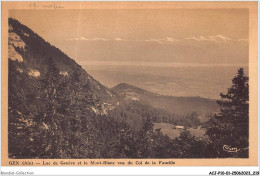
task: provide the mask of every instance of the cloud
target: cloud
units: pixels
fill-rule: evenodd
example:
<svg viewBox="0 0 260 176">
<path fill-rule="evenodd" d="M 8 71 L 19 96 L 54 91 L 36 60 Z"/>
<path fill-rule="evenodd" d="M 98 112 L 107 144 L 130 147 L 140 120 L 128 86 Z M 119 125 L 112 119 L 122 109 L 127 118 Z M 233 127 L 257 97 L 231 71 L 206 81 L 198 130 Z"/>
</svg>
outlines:
<svg viewBox="0 0 260 176">
<path fill-rule="evenodd" d="M 156 39 L 152 38 L 147 40 L 143 40 L 146 42 L 153 42 L 161 44 L 168 42 L 179 42 L 179 40 L 169 37 L 165 37 L 167 38 L 160 39 Z"/>
<path fill-rule="evenodd" d="M 75 41 L 80 40 L 89 40 L 84 37 L 77 37 L 79 38 L 69 39 L 72 40 L 77 40 Z"/>
<path fill-rule="evenodd" d="M 172 42 L 179 42 L 179 40 L 169 37 L 166 37 L 165 41 Z"/>
<path fill-rule="evenodd" d="M 122 41 L 124 40 L 120 38 L 116 38 L 113 40 L 118 41 Z"/>
<path fill-rule="evenodd" d="M 96 41 L 108 41 L 108 39 L 102 38 L 94 38 L 89 40 Z"/>
<path fill-rule="evenodd" d="M 83 37 L 80 37 L 72 39 L 69 40 L 76 41 L 108 41 L 108 39 L 102 38 L 94 38 L 90 39 Z"/>
<path fill-rule="evenodd" d="M 105 42 L 110 41 L 118 42 L 123 41 L 134 42 L 132 41 L 139 42 L 147 42 L 156 43 L 161 45 L 169 43 L 183 42 L 186 40 L 191 40 L 199 42 L 206 42 L 223 43 L 227 43 L 232 41 L 237 42 L 248 42 L 248 39 L 245 38 L 233 39 L 229 37 L 225 36 L 218 34 L 220 35 L 210 36 L 195 36 L 189 37 L 182 39 L 181 40 L 170 37 L 160 38 L 158 39 L 154 38 L 139 40 L 128 40 L 117 37 L 112 39 L 103 38 L 99 37 L 93 38 L 78 37 L 77 38 L 69 39 L 67 40 L 74 41 L 90 41 L 88 42 L 95 41 L 101 41 Z"/>
<path fill-rule="evenodd" d="M 240 38 L 242 39 L 238 39 L 239 42 L 248 42 L 250 40 L 246 39 Z"/>
<path fill-rule="evenodd" d="M 201 42 L 202 41 L 207 41 L 220 43 L 223 42 L 225 43 L 234 40 L 230 38 L 219 34 L 220 35 L 212 36 L 207 36 L 209 37 L 202 36 L 194 37 L 196 36 L 185 38 L 185 39 L 189 40 L 193 40 Z"/>
<path fill-rule="evenodd" d="M 76 37 L 78 38 L 68 39 L 71 41 L 128 41 L 132 42 L 130 41 L 148 42 L 152 42 L 160 44 L 175 42 L 179 42 L 180 40 L 169 37 L 164 38 L 160 39 L 150 38 L 152 39 L 136 40 L 127 40 L 117 37 L 113 39 L 100 38 L 96 37 L 98 38 L 90 38 L 80 37 Z"/>
<path fill-rule="evenodd" d="M 222 41 L 225 42 L 231 41 L 232 39 L 228 37 L 222 35 L 219 35 L 215 36 L 209 36 L 210 40 L 218 42 Z"/>
<path fill-rule="evenodd" d="M 249 65 L 247 64 L 243 64 L 235 63 L 227 64 L 209 63 L 194 63 L 168 62 L 153 62 L 145 61 L 147 62 L 139 61 L 120 61 L 116 60 L 104 61 L 94 61 L 88 60 L 90 61 L 85 61 L 81 62 L 82 65 L 95 66 L 101 66 L 99 65 L 106 66 L 140 66 L 159 67 L 174 67 L 172 68 L 181 67 L 179 68 L 186 67 L 245 67 Z"/>
<path fill-rule="evenodd" d="M 160 39 L 156 39 L 150 38 L 152 39 L 144 40 L 146 42 L 153 42 L 161 44 L 163 44 L 163 43 Z"/>
<path fill-rule="evenodd" d="M 90 38 L 80 37 L 76 37 L 78 38 L 68 39 L 71 41 L 127 41 L 121 38 L 117 38 L 119 37 L 112 39 L 100 38 L 96 37 L 98 38 Z"/>
</svg>

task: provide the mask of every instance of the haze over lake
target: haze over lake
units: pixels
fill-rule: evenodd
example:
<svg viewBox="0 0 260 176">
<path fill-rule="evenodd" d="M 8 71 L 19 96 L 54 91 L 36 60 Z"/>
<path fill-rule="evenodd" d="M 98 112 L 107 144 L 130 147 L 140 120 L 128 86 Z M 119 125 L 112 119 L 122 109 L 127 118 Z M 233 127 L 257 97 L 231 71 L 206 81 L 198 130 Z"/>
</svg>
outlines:
<svg viewBox="0 0 260 176">
<path fill-rule="evenodd" d="M 130 65 L 122 64 L 109 64 L 105 63 L 101 64 L 91 63 L 88 65 L 83 65 L 83 68 L 87 70 L 87 72 L 106 86 L 110 88 L 120 83 L 127 83 L 141 88 L 152 92 L 157 93 L 164 95 L 179 96 L 198 96 L 206 98 L 217 99 L 221 98 L 219 97 L 220 92 L 226 92 L 231 85 L 231 80 L 236 74 L 238 68 L 242 67 L 245 69 L 245 73 L 248 74 L 248 66 L 228 65 L 205 65 L 183 64 L 178 64 L 175 66 L 171 66 L 161 65 L 157 66 L 150 64 L 150 66 L 138 65 L 134 64 Z"/>
</svg>

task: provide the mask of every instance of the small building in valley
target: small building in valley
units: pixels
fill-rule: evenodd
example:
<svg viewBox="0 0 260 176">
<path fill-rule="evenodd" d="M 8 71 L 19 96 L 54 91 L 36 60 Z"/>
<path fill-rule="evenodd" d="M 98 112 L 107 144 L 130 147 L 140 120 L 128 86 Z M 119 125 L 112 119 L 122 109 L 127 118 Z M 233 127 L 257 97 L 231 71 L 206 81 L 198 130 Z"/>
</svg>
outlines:
<svg viewBox="0 0 260 176">
<path fill-rule="evenodd" d="M 184 126 L 177 126 L 179 125 L 175 126 L 176 129 L 184 129 Z"/>
</svg>

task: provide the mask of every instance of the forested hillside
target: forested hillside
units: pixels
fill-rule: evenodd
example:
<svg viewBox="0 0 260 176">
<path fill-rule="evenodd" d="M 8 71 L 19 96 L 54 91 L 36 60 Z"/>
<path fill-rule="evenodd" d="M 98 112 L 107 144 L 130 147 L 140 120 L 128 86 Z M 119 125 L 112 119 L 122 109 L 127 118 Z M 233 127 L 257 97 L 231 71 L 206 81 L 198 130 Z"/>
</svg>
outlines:
<svg viewBox="0 0 260 176">
<path fill-rule="evenodd" d="M 128 99 L 137 98 L 151 105 L 152 107 L 162 109 L 175 114 L 183 116 L 194 113 L 195 112 L 199 115 L 204 115 L 209 114 L 215 112 L 219 110 L 219 108 L 215 100 L 208 99 L 199 97 L 178 97 L 161 95 L 147 91 L 131 85 L 125 83 L 121 83 L 111 89 L 113 91 L 120 95 L 125 99 Z"/>
<path fill-rule="evenodd" d="M 137 101 L 135 100 L 136 101 L 124 102 L 122 103 L 114 109 L 110 111 L 109 112 L 109 116 L 110 115 L 117 119 L 117 121 L 125 122 L 130 125 L 133 129 L 140 129 L 143 120 L 149 117 L 150 118 L 152 123 L 167 123 L 175 125 L 182 125 L 186 127 L 194 127 L 194 128 L 202 124 L 199 119 L 197 113 L 192 113 L 185 116 L 176 115 L 170 112 L 160 109 L 152 107 L 151 105 L 144 102 Z"/>
</svg>

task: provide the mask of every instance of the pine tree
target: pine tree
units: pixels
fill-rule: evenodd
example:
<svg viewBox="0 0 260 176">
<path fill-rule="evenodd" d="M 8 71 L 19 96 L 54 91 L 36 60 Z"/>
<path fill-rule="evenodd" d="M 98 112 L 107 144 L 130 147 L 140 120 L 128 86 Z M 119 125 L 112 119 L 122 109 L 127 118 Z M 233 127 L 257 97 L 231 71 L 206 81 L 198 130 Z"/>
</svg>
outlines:
<svg viewBox="0 0 260 176">
<path fill-rule="evenodd" d="M 221 109 L 220 113 L 216 115 L 210 120 L 207 132 L 212 142 L 213 148 L 215 148 L 217 157 L 248 157 L 248 148 L 249 114 L 249 89 L 248 80 L 249 78 L 245 76 L 243 68 L 240 68 L 236 76 L 232 80 L 232 86 L 228 90 L 226 94 L 220 93 L 221 99 L 216 102 L 220 105 Z M 231 148 L 236 148 L 239 150 L 236 152 L 228 152 L 222 149 L 225 144 Z"/>
<path fill-rule="evenodd" d="M 144 119 L 143 125 L 141 129 L 140 128 L 137 141 L 139 148 L 139 157 L 142 158 L 150 158 L 151 156 L 152 151 L 153 147 L 154 136 L 153 127 L 154 126 L 152 122 L 150 117 Z"/>
</svg>

